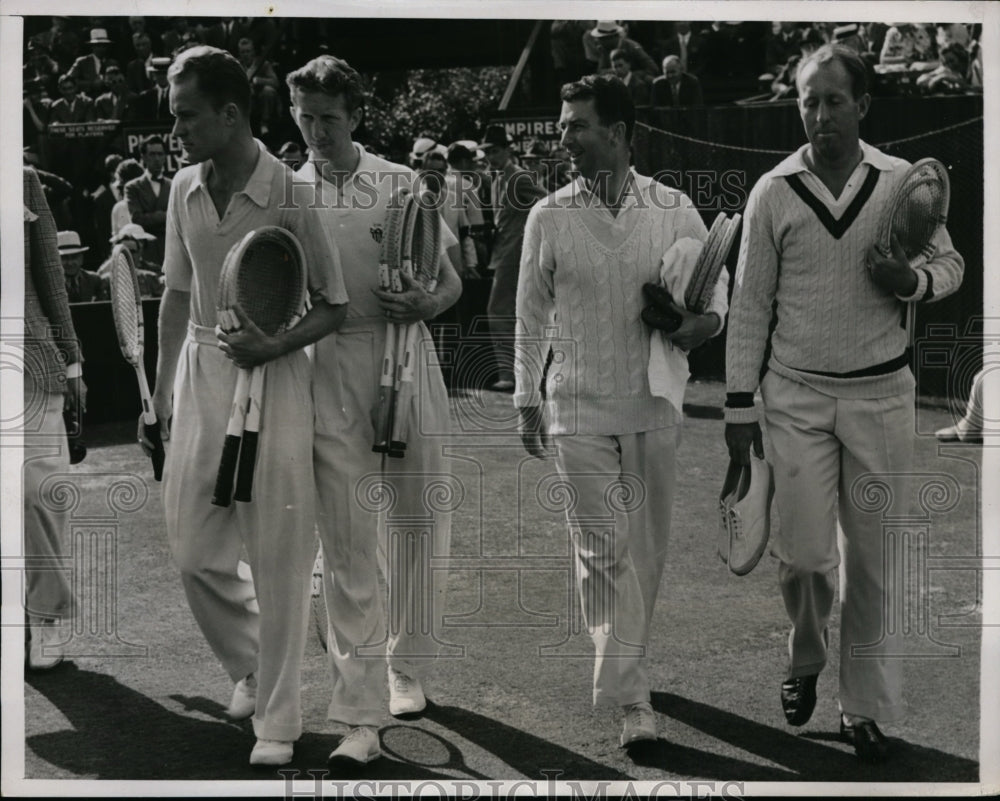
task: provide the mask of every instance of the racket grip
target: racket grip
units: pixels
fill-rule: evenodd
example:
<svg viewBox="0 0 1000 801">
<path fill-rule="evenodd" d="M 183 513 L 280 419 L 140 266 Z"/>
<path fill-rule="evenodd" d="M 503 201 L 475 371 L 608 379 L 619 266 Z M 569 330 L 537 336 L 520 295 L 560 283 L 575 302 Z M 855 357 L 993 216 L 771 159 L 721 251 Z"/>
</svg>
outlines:
<svg viewBox="0 0 1000 801">
<path fill-rule="evenodd" d="M 390 449 L 389 443 L 392 426 L 393 399 L 394 393 L 392 386 L 381 385 L 379 392 L 375 430 L 375 440 L 372 451 L 376 453 L 388 453 Z"/>
<path fill-rule="evenodd" d="M 224 507 L 228 507 L 231 502 L 234 474 L 240 447 L 241 437 L 227 434 L 225 438 L 212 500 L 213 505 Z"/>
<path fill-rule="evenodd" d="M 161 425 L 158 421 L 152 424 L 146 423 L 143 424 L 145 438 L 153 445 L 153 450 L 150 456 L 156 481 L 161 481 L 165 457 L 165 451 L 162 440 L 161 431 Z"/>
<path fill-rule="evenodd" d="M 236 478 L 236 487 L 233 499 L 240 502 L 251 502 L 252 488 L 259 435 L 257 431 L 244 431 L 239 458 L 239 463 Z"/>
</svg>

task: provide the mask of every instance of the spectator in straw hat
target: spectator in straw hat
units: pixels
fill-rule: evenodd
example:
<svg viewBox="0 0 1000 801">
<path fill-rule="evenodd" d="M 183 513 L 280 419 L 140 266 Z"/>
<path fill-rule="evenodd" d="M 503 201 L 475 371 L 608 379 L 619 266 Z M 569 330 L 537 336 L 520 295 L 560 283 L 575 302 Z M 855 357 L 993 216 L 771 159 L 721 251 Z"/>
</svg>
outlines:
<svg viewBox="0 0 1000 801">
<path fill-rule="evenodd" d="M 104 28 L 93 28 L 90 33 L 89 43 L 91 50 L 90 54 L 77 58 L 70 69 L 68 74 L 76 80 L 80 90 L 92 97 L 96 97 L 100 92 L 103 86 L 103 75 L 108 63 L 108 51 L 112 42 Z"/>
<path fill-rule="evenodd" d="M 79 235 L 76 231 L 60 231 L 57 235 L 57 245 L 63 268 L 69 302 L 88 302 L 107 299 L 107 285 L 97 273 L 83 269 L 84 255 L 90 248 L 82 245 Z"/>
<path fill-rule="evenodd" d="M 626 51 L 632 58 L 633 71 L 645 73 L 650 79 L 659 73 L 656 63 L 639 43 L 627 37 L 627 32 L 624 26 L 615 21 L 602 20 L 597 22 L 595 26 L 583 35 L 584 48 L 589 60 L 596 63 L 596 73 L 611 70 L 611 53 L 616 49 Z"/>
<path fill-rule="evenodd" d="M 412 151 L 409 155 L 409 162 L 411 167 L 416 170 L 421 168 L 424 157 L 431 153 L 436 152 L 443 156 L 447 157 L 447 148 L 439 144 L 432 138 L 425 136 L 415 139 Z"/>
<path fill-rule="evenodd" d="M 111 237 L 110 242 L 112 246 L 121 245 L 130 251 L 136 270 L 141 297 L 159 297 L 162 293 L 164 288 L 162 275 L 158 271 L 158 266 L 149 264 L 144 257 L 144 250 L 146 243 L 155 241 L 156 237 L 144 231 L 142 227 L 134 223 L 127 223 L 118 233 Z M 110 256 L 98 269 L 97 274 L 104 280 L 110 280 L 112 262 Z"/>
</svg>

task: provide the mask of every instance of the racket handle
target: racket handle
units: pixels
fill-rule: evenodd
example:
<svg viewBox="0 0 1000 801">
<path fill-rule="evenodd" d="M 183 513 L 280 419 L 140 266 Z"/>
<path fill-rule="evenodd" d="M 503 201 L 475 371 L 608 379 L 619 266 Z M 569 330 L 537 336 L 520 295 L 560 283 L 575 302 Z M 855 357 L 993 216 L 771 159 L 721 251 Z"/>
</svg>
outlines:
<svg viewBox="0 0 1000 801">
<path fill-rule="evenodd" d="M 234 472 L 236 467 L 241 441 L 241 436 L 227 434 L 225 438 L 212 500 L 212 504 L 217 506 L 226 507 L 230 505 L 232 495 Z"/>
<path fill-rule="evenodd" d="M 154 472 L 154 479 L 161 482 L 165 457 L 165 451 L 162 440 L 161 433 L 161 425 L 158 421 L 154 423 L 143 423 L 144 435 L 149 442 L 153 444 L 153 450 L 150 456 Z"/>
<path fill-rule="evenodd" d="M 250 502 L 252 498 L 252 488 L 256 459 L 259 432 L 246 430 L 243 435 L 236 478 L 236 486 L 233 498 L 240 502 Z"/>
<path fill-rule="evenodd" d="M 388 453 L 390 448 L 389 440 L 391 434 L 394 391 L 392 386 L 381 385 L 379 389 L 379 393 L 375 426 L 375 441 L 371 450 L 376 453 Z"/>
</svg>

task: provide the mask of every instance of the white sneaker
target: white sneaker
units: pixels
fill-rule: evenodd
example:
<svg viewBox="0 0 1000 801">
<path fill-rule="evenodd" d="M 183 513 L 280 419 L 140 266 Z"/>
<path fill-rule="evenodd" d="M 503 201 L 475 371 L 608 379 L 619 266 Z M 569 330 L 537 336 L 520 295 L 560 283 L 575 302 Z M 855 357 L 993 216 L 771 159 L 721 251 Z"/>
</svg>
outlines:
<svg viewBox="0 0 1000 801">
<path fill-rule="evenodd" d="M 293 759 L 293 742 L 259 739 L 258 738 L 250 756 L 250 765 L 259 766 L 278 766 L 288 764 Z"/>
<path fill-rule="evenodd" d="M 28 668 L 35 670 L 49 670 L 63 662 L 62 641 L 59 628 L 53 620 L 32 617 L 29 623 L 31 637 L 28 650 Z"/>
<path fill-rule="evenodd" d="M 379 737 L 376 729 L 368 726 L 358 726 L 350 729 L 338 746 L 329 756 L 328 762 L 346 767 L 351 767 L 371 762 L 381 756 Z"/>
<path fill-rule="evenodd" d="M 253 673 L 236 683 L 227 713 L 229 717 L 235 720 L 242 720 L 251 717 L 255 712 L 257 688 L 257 681 Z"/>
<path fill-rule="evenodd" d="M 419 713 L 426 708 L 426 699 L 419 680 L 399 671 L 389 667 L 388 672 L 389 689 L 390 693 L 389 710 L 391 715 L 395 716 Z"/>
<path fill-rule="evenodd" d="M 634 704 L 623 706 L 625 717 L 623 730 L 620 741 L 621 747 L 626 747 L 641 741 L 653 741 L 657 739 L 655 715 L 649 702 L 642 702 Z"/>
</svg>

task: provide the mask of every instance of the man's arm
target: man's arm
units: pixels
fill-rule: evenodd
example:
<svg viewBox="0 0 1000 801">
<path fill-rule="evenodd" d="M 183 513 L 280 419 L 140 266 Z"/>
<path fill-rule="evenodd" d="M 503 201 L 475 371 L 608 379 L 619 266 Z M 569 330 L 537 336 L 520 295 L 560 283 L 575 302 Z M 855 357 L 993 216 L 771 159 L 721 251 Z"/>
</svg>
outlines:
<svg viewBox="0 0 1000 801">
<path fill-rule="evenodd" d="M 166 288 L 160 302 L 158 322 L 158 353 L 155 385 L 152 393 L 153 407 L 162 428 L 163 440 L 170 438 L 167 425 L 172 413 L 172 395 L 175 376 L 181 350 L 186 334 L 190 313 L 190 293 L 176 289 Z"/>
</svg>

